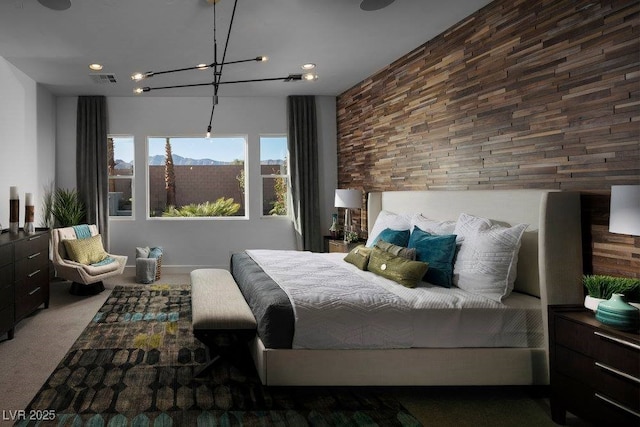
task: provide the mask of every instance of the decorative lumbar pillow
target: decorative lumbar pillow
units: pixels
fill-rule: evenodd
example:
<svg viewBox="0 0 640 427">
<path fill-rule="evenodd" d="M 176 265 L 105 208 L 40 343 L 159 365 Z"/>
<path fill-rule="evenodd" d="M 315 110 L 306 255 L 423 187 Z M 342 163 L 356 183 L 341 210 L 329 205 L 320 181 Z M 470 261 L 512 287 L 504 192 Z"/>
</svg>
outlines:
<svg viewBox="0 0 640 427">
<path fill-rule="evenodd" d="M 512 292 L 517 272 L 517 264 L 522 235 L 528 226 L 527 224 L 519 224 L 509 227 L 493 223 L 488 219 L 462 213 L 456 225 L 455 233 L 463 236 L 464 240 L 457 255 L 454 265 L 453 284 L 460 288 L 499 302 Z"/>
<path fill-rule="evenodd" d="M 415 214 L 397 214 L 382 210 L 379 214 L 373 226 L 369 233 L 366 245 L 368 247 L 373 247 L 378 236 L 384 229 L 401 230 L 410 230 L 410 225 L 411 219 Z"/>
<path fill-rule="evenodd" d="M 411 260 L 416 260 L 416 250 L 401 246 L 396 245 L 385 241 L 381 239 L 376 242 L 375 247 L 376 247 L 386 252 L 388 252 L 396 256 L 399 256 Z"/>
<path fill-rule="evenodd" d="M 426 262 L 430 265 L 423 279 L 432 284 L 448 288 L 452 286 L 453 266 L 453 262 L 456 251 L 456 234 L 442 235 L 436 235 L 423 231 L 416 226 L 413 230 L 410 237 L 408 245 L 409 248 L 414 248 L 416 252 L 416 260 Z"/>
<path fill-rule="evenodd" d="M 372 247 L 376 245 L 378 241 L 382 240 L 389 243 L 402 247 L 406 247 L 408 243 L 410 234 L 410 230 L 395 230 L 389 228 L 382 230 L 378 235 L 373 241 Z"/>
<path fill-rule="evenodd" d="M 369 261 L 370 254 L 373 248 L 368 248 L 363 245 L 359 245 L 350 251 L 344 259 L 345 261 L 354 265 L 361 270 L 367 270 L 367 266 Z"/>
<path fill-rule="evenodd" d="M 428 264 L 423 262 L 410 260 L 392 254 L 375 247 L 371 253 L 368 265 L 368 270 L 376 274 L 396 282 L 406 287 L 414 288 L 424 275 L 428 268 Z"/>
<path fill-rule="evenodd" d="M 81 264 L 89 265 L 103 261 L 108 255 L 103 247 L 101 236 L 102 235 L 98 234 L 89 238 L 77 239 L 71 239 L 63 240 L 65 248 L 70 259 Z"/>
</svg>

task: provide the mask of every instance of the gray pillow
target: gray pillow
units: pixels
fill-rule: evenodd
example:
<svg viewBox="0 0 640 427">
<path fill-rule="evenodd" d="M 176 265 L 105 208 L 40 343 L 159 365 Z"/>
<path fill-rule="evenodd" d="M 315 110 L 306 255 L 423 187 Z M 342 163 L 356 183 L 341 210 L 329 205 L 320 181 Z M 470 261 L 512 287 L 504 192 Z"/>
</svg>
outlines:
<svg viewBox="0 0 640 427">
<path fill-rule="evenodd" d="M 136 247 L 136 258 L 147 258 L 149 257 L 150 249 L 149 247 Z"/>
<path fill-rule="evenodd" d="M 398 256 L 411 260 L 416 260 L 416 248 L 408 248 L 390 243 L 383 240 L 378 240 L 374 246 L 384 251 L 392 254 Z"/>
</svg>

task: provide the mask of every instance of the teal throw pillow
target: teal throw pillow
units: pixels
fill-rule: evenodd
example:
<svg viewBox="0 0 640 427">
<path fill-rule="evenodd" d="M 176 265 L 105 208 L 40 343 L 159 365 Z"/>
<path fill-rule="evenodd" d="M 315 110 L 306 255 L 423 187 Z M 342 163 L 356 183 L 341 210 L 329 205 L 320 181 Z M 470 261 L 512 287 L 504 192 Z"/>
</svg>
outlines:
<svg viewBox="0 0 640 427">
<path fill-rule="evenodd" d="M 379 240 L 384 240 L 385 242 L 393 244 L 398 246 L 407 247 L 409 239 L 410 231 L 408 230 L 395 230 L 388 228 L 386 228 L 376 237 L 372 244 L 374 247 Z"/>
<path fill-rule="evenodd" d="M 408 242 L 408 248 L 416 248 L 416 260 L 426 262 L 430 265 L 423 279 L 432 284 L 448 288 L 452 287 L 453 267 L 453 262 L 456 250 L 456 235 L 433 235 L 418 228 L 414 227 Z"/>
<path fill-rule="evenodd" d="M 148 257 L 151 258 L 159 258 L 162 256 L 163 252 L 163 248 L 161 247 L 153 247 L 152 249 L 151 247 Z"/>
</svg>

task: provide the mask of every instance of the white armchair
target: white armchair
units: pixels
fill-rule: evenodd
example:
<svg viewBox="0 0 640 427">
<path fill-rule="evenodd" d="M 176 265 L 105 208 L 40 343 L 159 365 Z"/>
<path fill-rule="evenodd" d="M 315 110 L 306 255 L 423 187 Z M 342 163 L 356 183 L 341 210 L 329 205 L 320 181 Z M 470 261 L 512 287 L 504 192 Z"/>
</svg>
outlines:
<svg viewBox="0 0 640 427">
<path fill-rule="evenodd" d="M 70 293 L 78 295 L 89 295 L 96 294 L 104 290 L 103 280 L 110 277 L 122 274 L 128 258 L 127 256 L 123 256 L 110 254 L 105 254 L 114 261 L 104 264 L 87 264 L 73 261 L 67 252 L 65 245 L 64 240 L 77 240 L 76 232 L 74 227 L 52 229 L 52 245 L 53 263 L 58 277 L 68 280 L 72 282 Z M 96 225 L 89 225 L 89 229 L 92 237 L 98 235 L 98 230 Z"/>
</svg>

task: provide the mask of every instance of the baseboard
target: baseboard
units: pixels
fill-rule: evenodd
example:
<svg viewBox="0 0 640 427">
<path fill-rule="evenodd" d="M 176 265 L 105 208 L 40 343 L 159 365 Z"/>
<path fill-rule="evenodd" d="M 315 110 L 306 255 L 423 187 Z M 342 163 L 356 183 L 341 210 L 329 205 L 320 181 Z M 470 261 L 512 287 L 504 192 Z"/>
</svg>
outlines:
<svg viewBox="0 0 640 427">
<path fill-rule="evenodd" d="M 230 266 L 226 265 L 222 266 L 202 265 L 188 265 L 184 266 L 178 265 L 167 265 L 163 264 L 161 268 L 163 274 L 188 274 L 192 271 L 198 269 L 214 269 L 212 268 L 228 270 Z M 135 266 L 125 266 L 125 273 L 132 275 L 136 275 Z"/>
</svg>

